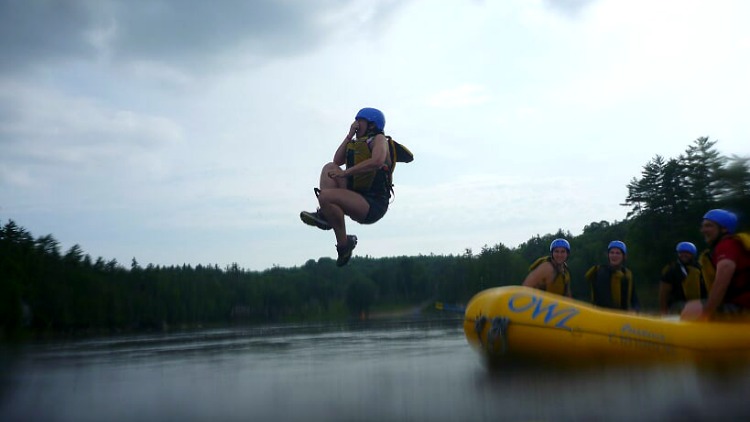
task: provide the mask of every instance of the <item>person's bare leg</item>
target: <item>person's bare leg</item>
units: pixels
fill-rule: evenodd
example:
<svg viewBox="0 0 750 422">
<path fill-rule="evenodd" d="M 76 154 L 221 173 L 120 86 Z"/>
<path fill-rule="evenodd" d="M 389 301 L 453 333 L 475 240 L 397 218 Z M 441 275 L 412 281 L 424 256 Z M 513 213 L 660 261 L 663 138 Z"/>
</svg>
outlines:
<svg viewBox="0 0 750 422">
<path fill-rule="evenodd" d="M 319 186 L 316 190 L 318 195 L 322 192 L 327 190 L 336 189 L 346 190 L 347 181 L 346 178 L 332 178 L 327 175 L 335 171 L 340 171 L 340 167 L 335 165 L 332 161 L 323 166 L 320 177 Z M 318 211 L 314 212 L 301 211 L 300 216 L 301 220 L 306 224 L 317 227 L 324 230 L 329 230 L 333 227 L 328 221 L 325 214 L 321 211 L 322 203 L 319 199 L 319 206 Z M 337 211 L 330 209 L 329 214 L 336 218 Z M 343 233 L 344 239 L 346 235 Z M 337 238 L 341 237 L 337 235 Z"/>
<path fill-rule="evenodd" d="M 332 161 L 322 167 L 320 178 L 319 187 L 321 191 L 325 189 L 338 188 L 345 189 L 347 184 L 347 178 L 337 178 L 335 179 L 328 176 L 329 172 L 336 170 L 340 170 L 340 167 L 336 166 Z"/>
<path fill-rule="evenodd" d="M 318 199 L 320 204 L 320 208 L 321 212 L 333 229 L 336 236 L 337 245 L 342 246 L 346 244 L 347 240 L 345 221 L 346 214 L 356 221 L 363 221 L 369 211 L 369 204 L 362 195 L 347 189 L 342 189 L 334 188 L 322 190 Z"/>
</svg>

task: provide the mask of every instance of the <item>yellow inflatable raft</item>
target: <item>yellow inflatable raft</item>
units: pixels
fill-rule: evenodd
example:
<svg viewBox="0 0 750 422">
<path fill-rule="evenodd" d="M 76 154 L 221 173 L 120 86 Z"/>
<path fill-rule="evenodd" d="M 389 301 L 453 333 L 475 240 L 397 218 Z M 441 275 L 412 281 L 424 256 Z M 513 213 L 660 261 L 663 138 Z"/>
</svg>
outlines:
<svg viewBox="0 0 750 422">
<path fill-rule="evenodd" d="M 519 358 L 542 362 L 590 363 L 594 361 L 681 361 L 745 363 L 750 362 L 750 320 L 699 322 L 680 321 L 677 317 L 658 317 L 596 307 L 584 302 L 522 286 L 509 286 L 488 289 L 474 296 L 465 310 L 464 329 L 468 342 L 491 361 Z"/>
</svg>

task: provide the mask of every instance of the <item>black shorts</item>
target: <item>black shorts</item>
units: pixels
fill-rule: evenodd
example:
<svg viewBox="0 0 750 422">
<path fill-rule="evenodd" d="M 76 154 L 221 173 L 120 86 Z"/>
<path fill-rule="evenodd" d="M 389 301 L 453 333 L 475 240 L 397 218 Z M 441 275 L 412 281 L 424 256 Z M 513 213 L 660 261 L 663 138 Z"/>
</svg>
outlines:
<svg viewBox="0 0 750 422">
<path fill-rule="evenodd" d="M 385 197 L 377 196 L 363 195 L 364 199 L 368 202 L 369 206 L 368 212 L 364 220 L 360 221 L 361 224 L 371 224 L 376 222 L 382 218 L 385 214 L 388 208 L 389 202 L 389 198 Z"/>
</svg>

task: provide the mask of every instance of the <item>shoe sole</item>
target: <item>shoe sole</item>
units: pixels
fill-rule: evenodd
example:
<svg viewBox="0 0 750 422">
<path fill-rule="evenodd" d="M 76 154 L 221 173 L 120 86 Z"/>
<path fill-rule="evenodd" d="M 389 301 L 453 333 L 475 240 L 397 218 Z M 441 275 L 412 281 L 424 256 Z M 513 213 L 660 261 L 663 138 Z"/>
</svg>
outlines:
<svg viewBox="0 0 750 422">
<path fill-rule="evenodd" d="M 302 222 L 308 225 L 316 227 L 322 230 L 330 230 L 331 226 L 324 222 L 316 218 L 309 213 L 303 211 L 300 214 L 300 218 Z"/>
<path fill-rule="evenodd" d="M 352 253 L 355 248 L 357 244 L 358 240 L 356 236 L 352 235 L 351 237 L 347 237 L 349 241 L 350 239 L 352 244 L 351 247 L 347 252 L 345 256 L 339 256 L 336 262 L 337 266 L 341 267 L 346 265 L 349 261 L 351 259 Z"/>
</svg>

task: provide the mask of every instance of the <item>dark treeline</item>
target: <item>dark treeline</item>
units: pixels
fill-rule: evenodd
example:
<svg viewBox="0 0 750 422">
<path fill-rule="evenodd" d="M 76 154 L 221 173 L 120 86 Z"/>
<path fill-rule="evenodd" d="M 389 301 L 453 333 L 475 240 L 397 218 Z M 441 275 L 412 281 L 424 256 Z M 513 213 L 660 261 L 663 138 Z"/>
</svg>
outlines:
<svg viewBox="0 0 750 422">
<path fill-rule="evenodd" d="M 680 157 L 666 160 L 658 155 L 645 165 L 640 178 L 634 178 L 628 185 L 628 195 L 623 205 L 630 209 L 624 222 L 591 222 L 578 237 L 564 231 L 534 237 L 512 250 L 500 243 L 477 252 L 468 249 L 460 256 L 424 256 L 377 258 L 355 257 L 347 267 L 337 268 L 333 259 L 310 260 L 300 267 L 249 271 L 234 264 L 221 269 L 218 265 L 141 266 L 134 257 L 128 268 L 113 260 L 93 259 L 76 244 L 64 254 L 51 234 L 36 238 L 12 220 L 0 228 L 0 338 L 26 333 L 71 333 L 175 328 L 225 324 L 234 322 L 321 321 L 367 316 L 371 310 L 397 309 L 433 302 L 466 303 L 475 293 L 492 286 L 520 284 L 533 260 L 548 253 L 549 244 L 556 236 L 570 239 L 573 250 L 569 263 L 573 277 L 573 296 L 588 301 L 589 289 L 582 276 L 589 266 L 605 261 L 607 243 L 617 238 L 628 243 L 628 261 L 645 309 L 655 309 L 660 268 L 673 257 L 676 242 L 688 240 L 703 248 L 698 228 L 702 214 L 710 208 L 723 207 L 738 211 L 750 209 L 750 168 L 747 157 L 722 157 L 708 138 L 698 138 Z M 741 216 L 740 220 L 747 228 L 747 220 Z"/>
</svg>

